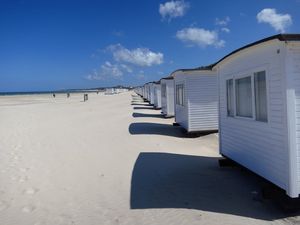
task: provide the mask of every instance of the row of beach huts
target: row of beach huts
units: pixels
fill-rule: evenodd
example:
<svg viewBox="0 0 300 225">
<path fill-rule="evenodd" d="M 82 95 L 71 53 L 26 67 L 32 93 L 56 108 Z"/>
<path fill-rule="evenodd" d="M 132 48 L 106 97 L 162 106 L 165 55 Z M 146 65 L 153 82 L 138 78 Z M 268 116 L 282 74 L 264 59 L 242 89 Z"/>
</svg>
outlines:
<svg viewBox="0 0 300 225">
<path fill-rule="evenodd" d="M 299 197 L 300 191 L 300 34 L 278 34 L 247 45 L 232 52 L 213 64 L 193 69 L 179 69 L 156 82 L 149 82 L 134 90 L 156 108 L 161 110 L 166 117 L 175 117 L 175 123 L 180 125 L 189 133 L 219 130 L 219 150 L 221 155 L 232 160 L 256 173 L 286 191 L 287 195 L 293 198 Z"/>
</svg>

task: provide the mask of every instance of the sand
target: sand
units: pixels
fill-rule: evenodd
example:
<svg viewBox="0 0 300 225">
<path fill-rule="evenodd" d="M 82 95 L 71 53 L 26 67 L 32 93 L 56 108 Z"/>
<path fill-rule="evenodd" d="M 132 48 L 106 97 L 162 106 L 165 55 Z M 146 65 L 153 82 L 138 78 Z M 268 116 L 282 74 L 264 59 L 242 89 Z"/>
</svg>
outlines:
<svg viewBox="0 0 300 225">
<path fill-rule="evenodd" d="M 160 111 L 155 110 L 143 103 L 131 92 L 107 96 L 101 94 L 89 94 L 89 100 L 84 103 L 82 94 L 72 94 L 68 100 L 65 95 L 57 95 L 56 99 L 49 95 L 13 96 L 0 96 L 0 224 L 7 225 L 60 225 L 76 224 L 83 225 L 128 224 L 132 225 L 155 224 L 219 224 L 233 225 L 238 224 L 293 224 L 300 223 L 300 218 L 286 215 L 273 204 L 259 197 L 260 179 L 248 172 L 235 168 L 219 168 L 218 163 L 218 138 L 216 133 L 195 138 L 189 138 L 182 134 L 180 128 L 172 126 L 173 119 L 161 118 Z"/>
</svg>

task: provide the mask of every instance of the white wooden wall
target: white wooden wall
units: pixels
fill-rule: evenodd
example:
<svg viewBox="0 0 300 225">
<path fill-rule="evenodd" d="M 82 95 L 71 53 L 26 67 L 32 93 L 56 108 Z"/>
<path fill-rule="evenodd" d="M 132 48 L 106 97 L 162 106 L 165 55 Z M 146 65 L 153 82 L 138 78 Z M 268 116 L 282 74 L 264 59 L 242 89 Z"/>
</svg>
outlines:
<svg viewBox="0 0 300 225">
<path fill-rule="evenodd" d="M 190 75 L 186 75 L 187 93 L 188 108 L 189 124 L 188 131 L 191 132 L 203 131 L 218 130 L 218 92 L 217 77 L 216 73 L 206 72 L 201 72 Z"/>
<path fill-rule="evenodd" d="M 290 107 L 288 107 L 289 117 L 288 122 L 289 120 L 290 148 L 290 152 L 291 152 L 290 159 L 295 164 L 290 166 L 291 169 L 296 171 L 289 176 L 293 179 L 290 183 L 295 186 L 294 191 L 296 194 L 300 194 L 300 42 L 292 42 L 287 44 L 286 63 L 286 72 L 289 76 L 288 78 L 290 82 L 287 82 L 288 86 L 288 96 L 291 95 L 295 98 L 292 99 Z M 292 153 L 291 151 L 296 151 Z"/>
<path fill-rule="evenodd" d="M 288 186 L 288 146 L 286 100 L 286 89 L 284 69 L 284 56 L 283 58 L 284 46 L 278 40 L 267 42 L 240 52 L 229 58 L 224 60 L 219 66 L 219 92 L 220 90 L 219 101 L 220 112 L 219 121 L 220 153 L 234 160 L 284 189 L 287 190 Z M 227 116 L 226 107 L 226 80 L 233 77 L 250 74 L 266 69 L 268 112 L 268 123 L 261 122 L 246 118 L 233 118 Z"/>
<path fill-rule="evenodd" d="M 175 92 L 174 90 L 175 112 L 175 122 L 181 125 L 184 129 L 188 130 L 188 116 L 187 97 L 185 80 L 185 75 L 181 73 L 177 73 L 177 74 L 174 79 L 174 85 Z M 178 84 L 184 84 L 184 106 L 183 106 L 176 104 L 176 85 Z"/>
</svg>

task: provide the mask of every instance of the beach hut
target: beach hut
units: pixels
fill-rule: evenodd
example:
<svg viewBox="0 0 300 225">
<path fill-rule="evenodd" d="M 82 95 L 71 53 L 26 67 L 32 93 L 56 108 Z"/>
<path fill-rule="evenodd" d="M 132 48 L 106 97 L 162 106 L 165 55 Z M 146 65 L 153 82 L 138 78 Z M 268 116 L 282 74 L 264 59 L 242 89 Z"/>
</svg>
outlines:
<svg viewBox="0 0 300 225">
<path fill-rule="evenodd" d="M 174 78 L 171 76 L 164 78 L 161 79 L 161 102 L 162 114 L 166 117 L 172 117 L 175 115 L 174 112 L 174 100 L 175 102 L 174 95 Z"/>
<path fill-rule="evenodd" d="M 184 128 L 188 133 L 201 132 L 209 132 L 218 130 L 218 97 L 217 72 L 212 70 L 212 66 L 205 67 L 201 67 L 193 69 L 182 69 L 174 71 L 171 75 L 174 79 L 175 91 L 175 122 Z"/>
<path fill-rule="evenodd" d="M 279 34 L 253 43 L 243 47 L 229 54 L 215 64 L 214 69 L 218 69 L 219 85 L 219 125 L 220 153 L 224 156 L 233 160 L 268 180 L 286 191 L 287 195 L 291 197 L 299 197 L 300 189 L 300 34 Z"/>
<path fill-rule="evenodd" d="M 154 105 L 154 84 L 155 83 L 151 82 L 149 84 L 149 103 L 152 105 Z"/>
<path fill-rule="evenodd" d="M 113 95 L 115 93 L 114 88 L 106 88 L 105 93 L 105 95 Z"/>
<path fill-rule="evenodd" d="M 156 109 L 161 109 L 161 85 L 159 80 L 158 82 L 154 82 L 154 107 Z"/>
<path fill-rule="evenodd" d="M 149 101 L 149 83 L 146 83 L 144 86 L 144 97 L 143 95 L 144 101 Z"/>
</svg>

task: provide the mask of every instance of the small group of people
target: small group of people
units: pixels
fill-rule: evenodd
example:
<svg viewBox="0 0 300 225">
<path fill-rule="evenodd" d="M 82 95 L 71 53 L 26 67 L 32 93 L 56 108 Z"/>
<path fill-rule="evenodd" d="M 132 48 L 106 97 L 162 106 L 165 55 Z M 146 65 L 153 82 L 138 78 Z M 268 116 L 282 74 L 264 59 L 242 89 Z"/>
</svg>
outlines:
<svg viewBox="0 0 300 225">
<path fill-rule="evenodd" d="M 84 102 L 88 100 L 88 94 L 85 93 L 84 96 Z M 70 93 L 67 93 L 67 98 L 71 97 L 70 96 Z M 56 94 L 54 93 L 52 95 L 54 99 L 56 96 Z"/>
</svg>

